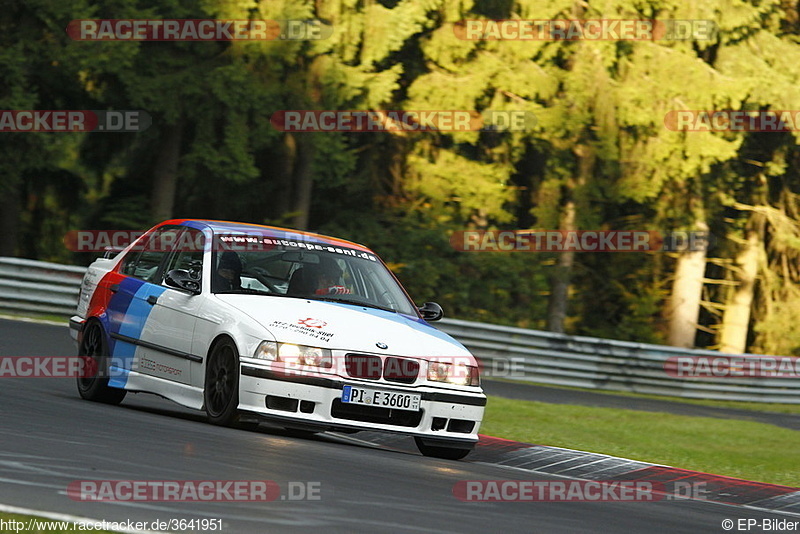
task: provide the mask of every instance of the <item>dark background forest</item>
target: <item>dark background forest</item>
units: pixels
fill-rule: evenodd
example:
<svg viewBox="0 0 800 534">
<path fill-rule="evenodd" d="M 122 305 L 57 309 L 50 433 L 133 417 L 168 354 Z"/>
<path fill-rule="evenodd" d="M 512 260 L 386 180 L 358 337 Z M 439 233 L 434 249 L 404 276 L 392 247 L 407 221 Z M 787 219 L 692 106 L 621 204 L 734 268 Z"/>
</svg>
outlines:
<svg viewBox="0 0 800 534">
<path fill-rule="evenodd" d="M 0 254 L 87 266 L 94 256 L 71 252 L 63 243 L 67 231 L 87 229 L 143 230 L 167 218 L 213 218 L 307 229 L 364 243 L 382 256 L 418 303 L 436 300 L 450 317 L 617 339 L 779 354 L 800 354 L 800 190 L 798 132 L 685 132 L 666 129 L 663 118 L 671 110 L 800 110 L 800 23 L 796 2 L 785 0 L 612 1 L 544 0 L 268 0 L 1 0 L 0 8 L 0 109 L 147 110 L 154 123 L 141 133 L 0 133 Z M 566 253 L 457 252 L 448 243 L 456 230 L 530 229 L 710 231 L 714 246 L 699 252 Z M 328 39 L 287 41 L 150 42 L 73 41 L 64 30 L 75 19 L 204 19 L 317 19 L 334 29 Z M 524 131 L 285 133 L 269 124 L 275 110 L 521 110 L 534 114 L 537 125 Z M 642 41 L 503 41 L 458 39 L 453 26 L 463 19 L 693 19 L 714 21 L 719 31 L 710 39 Z"/>
</svg>

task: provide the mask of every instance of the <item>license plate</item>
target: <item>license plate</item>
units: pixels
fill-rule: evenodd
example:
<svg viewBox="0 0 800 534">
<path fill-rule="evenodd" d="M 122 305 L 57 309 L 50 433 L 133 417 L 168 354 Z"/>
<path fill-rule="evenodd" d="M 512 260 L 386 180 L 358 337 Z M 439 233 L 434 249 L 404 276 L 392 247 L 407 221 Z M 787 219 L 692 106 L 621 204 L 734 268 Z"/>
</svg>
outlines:
<svg viewBox="0 0 800 534">
<path fill-rule="evenodd" d="M 342 402 L 347 403 L 370 406 L 412 411 L 419 411 L 420 407 L 421 395 L 417 394 L 406 393 L 353 386 L 343 386 Z"/>
</svg>

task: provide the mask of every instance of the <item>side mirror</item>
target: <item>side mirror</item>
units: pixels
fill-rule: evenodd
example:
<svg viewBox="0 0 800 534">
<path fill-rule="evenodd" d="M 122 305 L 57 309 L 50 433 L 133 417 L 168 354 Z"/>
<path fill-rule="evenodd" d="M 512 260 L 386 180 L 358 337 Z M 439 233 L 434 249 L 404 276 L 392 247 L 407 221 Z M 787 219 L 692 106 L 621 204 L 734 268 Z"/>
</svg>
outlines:
<svg viewBox="0 0 800 534">
<path fill-rule="evenodd" d="M 436 321 L 441 319 L 444 315 L 443 310 L 440 305 L 434 302 L 426 302 L 422 307 L 418 308 L 423 318 L 428 321 Z"/>
<path fill-rule="evenodd" d="M 168 286 L 188 291 L 194 294 L 200 294 L 200 282 L 191 276 L 188 271 L 181 269 L 174 269 L 166 273 L 165 282 Z"/>
</svg>

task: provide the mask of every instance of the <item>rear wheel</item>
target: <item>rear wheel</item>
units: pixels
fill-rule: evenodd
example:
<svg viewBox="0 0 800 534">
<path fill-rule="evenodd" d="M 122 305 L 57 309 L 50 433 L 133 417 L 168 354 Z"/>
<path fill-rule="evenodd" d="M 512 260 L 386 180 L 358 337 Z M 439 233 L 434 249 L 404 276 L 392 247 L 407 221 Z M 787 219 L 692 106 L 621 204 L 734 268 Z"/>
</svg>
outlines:
<svg viewBox="0 0 800 534">
<path fill-rule="evenodd" d="M 223 338 L 214 345 L 207 362 L 204 392 L 204 405 L 210 423 L 223 426 L 239 426 L 247 428 L 255 428 L 258 423 L 240 423 L 238 410 L 239 396 L 239 357 L 238 352 L 233 341 L 227 338 Z"/>
<path fill-rule="evenodd" d="M 460 460 L 467 456 L 472 450 L 472 448 L 456 448 L 441 446 L 434 446 L 425 444 L 421 438 L 415 436 L 415 440 L 418 450 L 425 456 L 451 460 Z"/>
<path fill-rule="evenodd" d="M 116 405 L 123 400 L 127 392 L 123 389 L 108 387 L 109 377 L 108 366 L 109 354 L 105 334 L 101 325 L 98 321 L 94 320 L 86 324 L 79 350 L 79 355 L 89 358 L 93 361 L 94 372 L 89 376 L 78 376 L 77 381 L 78 391 L 82 398 L 93 401 Z"/>
</svg>

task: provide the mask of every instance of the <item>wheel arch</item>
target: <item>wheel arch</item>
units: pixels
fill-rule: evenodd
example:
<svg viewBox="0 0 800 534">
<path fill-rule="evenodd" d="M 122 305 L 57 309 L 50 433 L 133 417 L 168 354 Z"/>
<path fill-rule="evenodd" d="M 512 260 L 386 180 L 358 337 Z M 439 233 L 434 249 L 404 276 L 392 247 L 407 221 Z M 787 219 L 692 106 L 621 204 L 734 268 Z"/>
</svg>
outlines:
<svg viewBox="0 0 800 534">
<path fill-rule="evenodd" d="M 234 336 L 227 332 L 221 332 L 216 334 L 209 345 L 206 355 L 205 360 L 206 365 L 203 367 L 207 367 L 207 364 L 213 352 L 220 343 L 226 340 L 232 342 L 236 349 L 239 357 L 241 357 L 241 349 Z"/>
<path fill-rule="evenodd" d="M 80 331 L 78 339 L 78 349 L 80 350 L 81 345 L 83 342 L 86 331 L 95 324 L 99 325 L 106 344 L 110 351 L 112 345 L 110 335 L 107 326 L 101 318 L 97 316 L 91 316 L 86 319 L 84 324 Z"/>
</svg>

